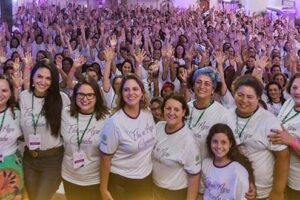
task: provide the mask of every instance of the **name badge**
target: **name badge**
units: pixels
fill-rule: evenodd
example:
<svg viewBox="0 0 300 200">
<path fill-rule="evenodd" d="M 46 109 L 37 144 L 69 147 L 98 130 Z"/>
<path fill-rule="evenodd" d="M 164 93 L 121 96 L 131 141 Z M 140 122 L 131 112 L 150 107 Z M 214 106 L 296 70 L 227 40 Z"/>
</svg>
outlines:
<svg viewBox="0 0 300 200">
<path fill-rule="evenodd" d="M 32 150 L 41 149 L 41 135 L 39 134 L 33 135 L 35 134 L 30 134 L 29 137 L 29 150 Z"/>
<path fill-rule="evenodd" d="M 85 153 L 81 150 L 77 151 L 76 150 L 73 154 L 73 168 L 76 169 L 83 167 L 85 164 Z"/>
</svg>

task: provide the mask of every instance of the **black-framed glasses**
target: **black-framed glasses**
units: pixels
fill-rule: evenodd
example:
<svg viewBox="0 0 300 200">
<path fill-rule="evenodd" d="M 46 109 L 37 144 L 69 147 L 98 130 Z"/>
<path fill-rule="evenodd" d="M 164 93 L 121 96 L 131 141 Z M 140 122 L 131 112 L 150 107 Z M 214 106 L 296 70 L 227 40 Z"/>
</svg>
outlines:
<svg viewBox="0 0 300 200">
<path fill-rule="evenodd" d="M 84 99 L 85 96 L 88 100 L 92 100 L 95 96 L 95 93 L 79 93 L 81 92 L 77 93 L 77 97 L 80 99 Z"/>
</svg>

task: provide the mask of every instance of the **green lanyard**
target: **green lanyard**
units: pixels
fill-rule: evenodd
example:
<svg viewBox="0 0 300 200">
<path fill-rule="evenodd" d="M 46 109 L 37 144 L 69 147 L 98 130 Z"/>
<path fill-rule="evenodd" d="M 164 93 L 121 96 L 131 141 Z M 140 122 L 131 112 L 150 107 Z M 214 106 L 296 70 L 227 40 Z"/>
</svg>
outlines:
<svg viewBox="0 0 300 200">
<path fill-rule="evenodd" d="M 288 117 L 292 111 L 293 110 L 293 106 L 291 109 L 285 117 L 283 118 L 282 123 L 284 124 L 290 120 L 296 117 L 300 112 L 296 112 L 296 114 L 292 115 L 289 119 Z"/>
<path fill-rule="evenodd" d="M 239 137 L 240 139 L 242 135 L 242 134 L 244 131 L 250 120 L 253 115 L 253 112 L 250 117 L 248 119 L 246 123 L 243 127 L 241 131 L 239 133 L 238 130 L 238 126 L 239 122 L 238 121 L 238 116 L 236 113 L 236 133 Z"/>
<path fill-rule="evenodd" d="M 78 150 L 80 150 L 80 146 L 82 142 L 84 136 L 89 126 L 94 115 L 95 114 L 92 114 L 89 120 L 87 125 L 84 130 L 80 138 L 79 137 L 79 115 L 77 118 L 77 140 Z"/>
<path fill-rule="evenodd" d="M 33 112 L 34 110 L 34 96 L 32 93 L 32 122 L 34 130 L 34 135 L 36 135 L 36 131 L 39 118 L 43 109 L 42 107 L 41 109 L 36 120 L 35 119 Z"/>
<path fill-rule="evenodd" d="M 196 126 L 201 119 L 204 114 L 206 110 L 206 109 L 201 113 L 196 122 L 193 126 L 192 123 L 192 117 L 194 109 L 194 107 L 192 108 L 191 117 L 189 119 L 188 125 L 189 124 L 188 126 L 190 130 L 191 129 L 195 127 L 196 127 Z"/>
<path fill-rule="evenodd" d="M 197 120 L 195 124 L 193 126 L 192 123 L 192 118 L 194 110 L 195 104 L 192 108 L 192 109 L 188 124 L 189 129 L 191 129 L 195 127 L 196 127 L 196 126 L 199 122 L 204 114 L 206 110 L 212 103 L 212 100 L 209 104 L 200 115 Z"/>
<path fill-rule="evenodd" d="M 1 122 L 0 127 L 0 131 L 2 131 L 2 129 L 4 121 L 6 114 L 7 108 L 4 112 Z"/>
</svg>

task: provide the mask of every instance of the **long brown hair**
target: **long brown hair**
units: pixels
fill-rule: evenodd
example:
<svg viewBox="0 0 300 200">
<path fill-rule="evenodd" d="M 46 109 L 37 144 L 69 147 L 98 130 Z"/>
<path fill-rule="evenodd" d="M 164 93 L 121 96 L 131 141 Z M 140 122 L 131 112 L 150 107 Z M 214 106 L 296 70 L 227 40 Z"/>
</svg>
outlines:
<svg viewBox="0 0 300 200">
<path fill-rule="evenodd" d="M 249 181 L 253 183 L 254 183 L 254 179 L 253 170 L 251 163 L 247 157 L 243 154 L 240 151 L 236 143 L 232 129 L 228 126 L 228 125 L 220 123 L 216 123 L 218 124 L 213 125 L 209 131 L 209 133 L 207 137 L 206 143 L 209 155 L 214 158 L 213 150 L 212 152 L 211 145 L 212 139 L 214 135 L 218 133 L 222 133 L 226 135 L 228 139 L 231 144 L 231 146 L 227 155 L 230 160 L 238 162 L 240 164 L 245 167 L 248 172 L 249 176 Z"/>
<path fill-rule="evenodd" d="M 49 59 L 42 59 L 36 63 L 31 72 L 30 79 L 30 87 L 29 89 L 33 94 L 34 92 L 33 78 L 38 69 L 43 68 L 45 68 L 49 70 L 51 75 L 51 83 L 49 88 L 48 88 L 43 107 L 42 108 L 46 120 L 47 126 L 50 125 L 51 130 L 51 134 L 57 137 L 59 136 L 59 134 L 61 123 L 61 114 L 63 105 L 62 98 L 60 94 L 59 83 L 59 74 L 57 69 L 52 62 L 51 63 Z"/>
</svg>

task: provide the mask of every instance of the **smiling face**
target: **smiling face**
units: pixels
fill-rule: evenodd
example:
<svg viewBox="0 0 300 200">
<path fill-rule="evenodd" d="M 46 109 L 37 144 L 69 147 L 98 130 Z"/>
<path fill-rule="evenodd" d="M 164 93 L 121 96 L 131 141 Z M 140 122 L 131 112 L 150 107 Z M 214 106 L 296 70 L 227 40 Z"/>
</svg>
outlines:
<svg viewBox="0 0 300 200">
<path fill-rule="evenodd" d="M 40 68 L 35 72 L 35 73 L 33 77 L 34 93 L 38 96 L 45 96 L 47 92 L 47 91 L 51 85 L 52 81 L 51 73 L 50 70 L 44 67 Z"/>
<path fill-rule="evenodd" d="M 123 76 L 124 76 L 132 71 L 132 67 L 130 63 L 129 62 L 125 62 L 122 66 L 122 72 Z"/>
<path fill-rule="evenodd" d="M 210 146 L 216 160 L 228 159 L 228 154 L 232 145 L 228 138 L 226 134 L 222 133 L 215 133 L 212 138 Z"/>
<path fill-rule="evenodd" d="M 0 79 L 0 111 L 2 111 L 6 108 L 7 104 L 8 101 L 11 96 L 11 92 L 8 81 L 4 79 Z"/>
<path fill-rule="evenodd" d="M 272 85 L 269 85 L 268 90 L 269 97 L 271 98 L 272 102 L 276 102 L 280 101 L 281 93 L 281 89 L 277 86 L 279 85 L 274 84 L 270 84 Z"/>
<path fill-rule="evenodd" d="M 138 83 L 134 80 L 132 79 L 130 79 L 126 81 L 122 89 L 122 96 L 125 103 L 125 106 L 132 107 L 139 106 L 141 99 L 143 95 L 142 90 Z"/>
<path fill-rule="evenodd" d="M 181 102 L 178 101 L 174 99 L 168 99 L 165 104 L 164 108 L 163 109 L 164 118 L 167 122 L 167 126 L 171 127 L 175 127 L 180 128 L 183 124 L 184 118 L 186 111 L 187 110 L 184 110 L 182 105 Z"/>
<path fill-rule="evenodd" d="M 95 108 L 96 100 L 95 93 L 91 86 L 86 84 L 83 84 L 78 88 L 76 96 L 76 104 L 79 108 L 80 113 L 89 114 L 93 112 Z"/>
<path fill-rule="evenodd" d="M 214 93 L 213 83 L 211 78 L 209 76 L 205 75 L 199 75 L 195 80 L 193 87 L 194 92 L 196 96 L 196 99 L 202 99 L 208 101 L 212 98 L 212 94 Z"/>
<path fill-rule="evenodd" d="M 160 103 L 156 101 L 154 101 L 150 106 L 151 111 L 153 116 L 156 121 L 158 121 L 162 119 L 162 112 Z"/>
<path fill-rule="evenodd" d="M 238 88 L 237 89 L 234 96 L 236 105 L 237 106 L 237 110 L 240 115 L 245 116 L 251 115 L 257 108 L 258 107 L 259 99 L 255 91 L 252 87 L 243 85 Z"/>
</svg>

